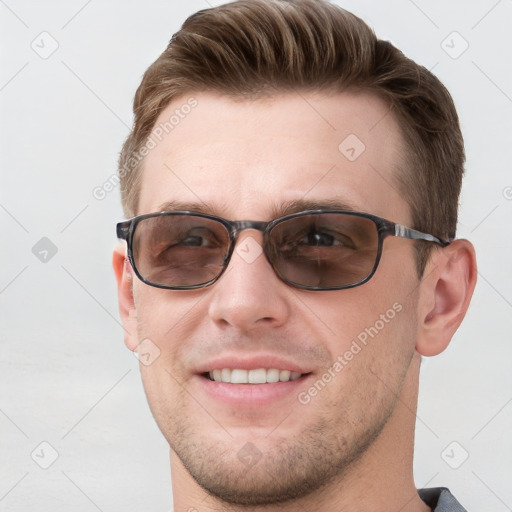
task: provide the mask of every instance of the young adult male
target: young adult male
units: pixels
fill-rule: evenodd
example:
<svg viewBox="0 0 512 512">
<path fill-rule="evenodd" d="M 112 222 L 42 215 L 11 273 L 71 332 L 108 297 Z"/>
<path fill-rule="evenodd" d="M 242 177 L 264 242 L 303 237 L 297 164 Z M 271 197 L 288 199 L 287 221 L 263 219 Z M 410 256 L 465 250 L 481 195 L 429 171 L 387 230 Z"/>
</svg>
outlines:
<svg viewBox="0 0 512 512">
<path fill-rule="evenodd" d="M 412 474 L 413 444 L 420 358 L 444 351 L 465 314 L 477 279 L 474 249 L 468 241 L 454 239 L 464 156 L 463 143 L 453 102 L 445 88 L 433 75 L 407 58 L 388 42 L 380 41 L 360 19 L 323 0 L 244 0 L 199 12 L 188 19 L 144 77 L 134 100 L 135 123 L 120 156 L 123 207 L 129 220 L 118 225 L 118 236 L 125 240 L 116 248 L 113 259 L 126 345 L 140 354 L 142 379 L 151 410 L 170 447 L 175 511 L 249 510 L 260 511 L 464 511 L 447 489 L 416 490 Z"/>
</svg>

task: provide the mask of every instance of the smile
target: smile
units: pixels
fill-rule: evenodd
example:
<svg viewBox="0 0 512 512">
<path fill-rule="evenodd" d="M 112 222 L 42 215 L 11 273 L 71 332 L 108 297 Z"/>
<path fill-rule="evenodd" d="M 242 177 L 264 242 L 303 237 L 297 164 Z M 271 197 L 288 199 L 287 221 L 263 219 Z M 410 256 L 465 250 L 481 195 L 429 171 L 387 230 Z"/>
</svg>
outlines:
<svg viewBox="0 0 512 512">
<path fill-rule="evenodd" d="M 282 382 L 286 382 L 296 380 L 302 376 L 302 373 L 273 368 L 261 368 L 248 370 L 244 369 L 230 368 L 223 368 L 221 369 L 216 369 L 206 372 L 205 376 L 211 380 L 217 382 L 236 384 L 261 384 Z"/>
</svg>

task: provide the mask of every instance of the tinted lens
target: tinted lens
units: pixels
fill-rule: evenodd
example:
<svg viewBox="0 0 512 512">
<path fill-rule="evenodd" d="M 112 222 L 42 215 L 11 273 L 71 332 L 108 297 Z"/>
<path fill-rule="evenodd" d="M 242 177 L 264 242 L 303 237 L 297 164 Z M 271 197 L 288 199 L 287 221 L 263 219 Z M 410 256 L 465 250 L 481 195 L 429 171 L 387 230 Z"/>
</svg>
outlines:
<svg viewBox="0 0 512 512">
<path fill-rule="evenodd" d="M 180 287 L 204 284 L 214 279 L 222 272 L 224 261 L 229 249 L 229 234 L 225 226 L 219 222 L 199 216 L 183 215 L 161 215 L 141 220 L 136 226 L 133 237 L 132 250 L 135 265 L 141 277 L 154 284 L 175 287 Z"/>
<path fill-rule="evenodd" d="M 269 235 L 268 255 L 277 273 L 285 280 L 295 285 L 317 288 L 333 288 L 353 285 L 364 280 L 372 273 L 377 259 L 379 238 L 376 224 L 370 219 L 353 215 L 327 213 L 325 214 L 309 214 L 285 220 L 275 225 Z"/>
</svg>

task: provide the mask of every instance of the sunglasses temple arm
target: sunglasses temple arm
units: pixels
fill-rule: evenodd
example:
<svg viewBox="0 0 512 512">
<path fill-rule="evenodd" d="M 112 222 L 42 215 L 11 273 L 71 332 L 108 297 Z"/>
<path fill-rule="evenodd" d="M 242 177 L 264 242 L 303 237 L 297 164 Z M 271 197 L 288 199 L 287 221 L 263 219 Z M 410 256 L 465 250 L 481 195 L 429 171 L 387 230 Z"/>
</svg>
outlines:
<svg viewBox="0 0 512 512">
<path fill-rule="evenodd" d="M 408 227 L 398 224 L 394 224 L 394 230 L 393 235 L 399 237 L 416 240 L 422 240 L 436 243 L 444 247 L 450 244 L 450 242 L 438 238 L 432 235 L 424 233 Z"/>
</svg>

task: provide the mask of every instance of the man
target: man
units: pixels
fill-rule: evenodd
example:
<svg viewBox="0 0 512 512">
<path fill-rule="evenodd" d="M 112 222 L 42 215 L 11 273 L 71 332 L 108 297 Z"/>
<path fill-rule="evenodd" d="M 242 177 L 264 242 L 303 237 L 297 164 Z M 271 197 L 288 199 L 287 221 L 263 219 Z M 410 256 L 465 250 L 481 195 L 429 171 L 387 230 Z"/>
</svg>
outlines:
<svg viewBox="0 0 512 512">
<path fill-rule="evenodd" d="M 453 102 L 443 85 L 428 71 L 412 62 L 388 42 L 380 41 L 360 19 L 322 0 L 243 0 L 191 15 L 144 77 L 134 101 L 135 123 L 120 156 L 123 207 L 129 220 L 118 225 L 118 236 L 126 241 L 116 248 L 113 259 L 126 345 L 140 354 L 142 379 L 151 410 L 170 447 L 175 511 L 249 510 L 282 511 L 464 511 L 447 489 L 416 490 L 412 474 L 413 444 L 420 358 L 443 352 L 465 315 L 476 281 L 475 253 L 469 241 L 454 239 L 464 158 L 463 143 Z"/>
</svg>

